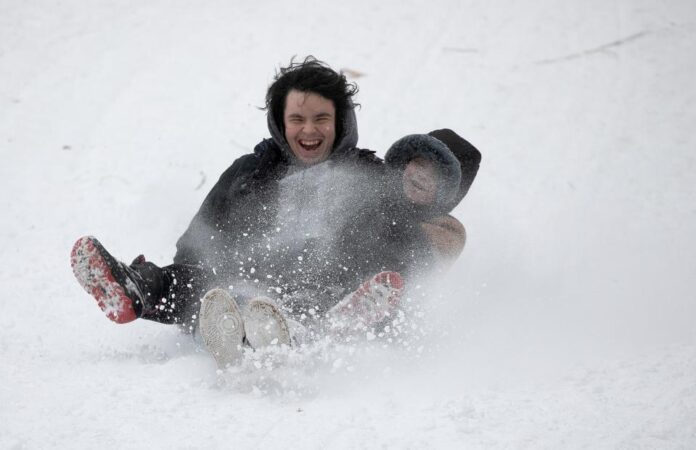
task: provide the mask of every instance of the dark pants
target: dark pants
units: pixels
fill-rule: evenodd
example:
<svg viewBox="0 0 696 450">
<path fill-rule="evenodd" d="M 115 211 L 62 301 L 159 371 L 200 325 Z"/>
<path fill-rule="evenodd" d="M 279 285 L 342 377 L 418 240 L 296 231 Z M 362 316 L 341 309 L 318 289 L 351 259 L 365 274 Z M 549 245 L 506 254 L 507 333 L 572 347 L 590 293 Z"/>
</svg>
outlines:
<svg viewBox="0 0 696 450">
<path fill-rule="evenodd" d="M 184 332 L 192 333 L 197 326 L 201 300 L 207 291 L 215 286 L 215 278 L 213 272 L 198 266 L 177 264 L 161 267 L 149 262 L 131 264 L 131 268 L 137 271 L 142 277 L 144 284 L 141 288 L 146 298 L 142 310 L 139 315 L 140 318 L 166 324 L 178 324 Z"/>
<path fill-rule="evenodd" d="M 140 287 L 145 296 L 144 306 L 137 312 L 139 318 L 166 324 L 178 324 L 185 333 L 193 333 L 198 325 L 201 300 L 210 289 L 235 285 L 235 293 L 231 293 L 239 304 L 243 304 L 249 299 L 258 295 L 268 295 L 275 297 L 276 291 L 270 290 L 257 280 L 240 278 L 215 272 L 210 268 L 194 265 L 177 264 L 161 267 L 149 262 L 131 264 L 131 268 L 138 272 L 143 282 Z M 348 287 L 330 284 L 340 280 L 342 272 L 335 276 L 327 276 L 326 281 L 322 280 L 300 284 L 293 279 L 283 285 L 283 294 L 281 298 L 274 298 L 285 313 L 301 322 L 310 321 L 316 316 L 321 316 L 348 293 L 359 286 L 356 282 L 352 283 L 344 282 Z"/>
</svg>

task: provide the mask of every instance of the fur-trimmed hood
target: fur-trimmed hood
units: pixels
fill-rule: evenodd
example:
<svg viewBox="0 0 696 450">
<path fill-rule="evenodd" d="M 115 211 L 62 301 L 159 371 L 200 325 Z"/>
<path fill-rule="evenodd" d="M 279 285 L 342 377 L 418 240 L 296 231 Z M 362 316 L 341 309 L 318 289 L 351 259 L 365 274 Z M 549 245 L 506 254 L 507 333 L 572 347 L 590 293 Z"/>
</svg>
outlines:
<svg viewBox="0 0 696 450">
<path fill-rule="evenodd" d="M 429 213 L 449 213 L 463 198 L 467 193 L 477 173 L 481 159 L 481 154 L 474 146 L 450 129 L 439 129 L 426 134 L 408 135 L 394 143 L 385 155 L 385 162 L 394 169 L 402 173 L 407 163 L 417 157 L 423 157 L 433 162 L 438 170 L 440 177 L 438 188 L 438 193 L 435 204 L 426 208 Z"/>
<path fill-rule="evenodd" d="M 480 152 L 476 147 L 453 131 L 447 128 L 431 131 L 428 135 L 434 137 L 444 143 L 454 155 L 459 162 L 461 171 L 461 179 L 458 191 L 452 201 L 451 210 L 466 196 L 478 172 L 482 157 Z"/>
<path fill-rule="evenodd" d="M 431 136 L 424 134 L 415 134 L 405 136 L 394 143 L 385 154 L 385 163 L 401 177 L 409 162 L 417 158 L 423 158 L 432 162 L 437 172 L 437 190 L 435 203 L 431 205 L 412 206 L 425 215 L 448 212 L 458 192 L 461 181 L 461 172 L 459 163 L 454 155 L 443 142 Z M 400 195 L 406 203 L 410 203 L 401 190 Z M 400 187 L 401 183 L 397 181 L 396 184 Z"/>
</svg>

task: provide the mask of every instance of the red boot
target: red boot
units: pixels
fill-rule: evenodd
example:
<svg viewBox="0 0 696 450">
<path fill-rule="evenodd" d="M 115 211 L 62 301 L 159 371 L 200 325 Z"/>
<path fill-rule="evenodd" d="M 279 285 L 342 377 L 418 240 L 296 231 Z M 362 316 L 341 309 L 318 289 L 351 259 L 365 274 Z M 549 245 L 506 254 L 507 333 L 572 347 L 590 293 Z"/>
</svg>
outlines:
<svg viewBox="0 0 696 450">
<path fill-rule="evenodd" d="M 390 316 L 399 304 L 404 285 L 402 277 L 396 272 L 381 272 L 361 285 L 359 289 L 350 294 L 329 310 L 327 316 L 330 321 L 341 328 L 345 325 L 351 327 L 355 325 L 373 326 Z"/>
<path fill-rule="evenodd" d="M 142 287 L 144 283 L 141 276 L 134 270 L 109 254 L 96 238 L 88 236 L 80 238 L 74 245 L 71 254 L 71 264 L 75 277 L 85 290 L 96 299 L 100 307 L 111 321 L 119 323 L 128 323 L 139 317 L 143 309 L 144 299 Z"/>
</svg>

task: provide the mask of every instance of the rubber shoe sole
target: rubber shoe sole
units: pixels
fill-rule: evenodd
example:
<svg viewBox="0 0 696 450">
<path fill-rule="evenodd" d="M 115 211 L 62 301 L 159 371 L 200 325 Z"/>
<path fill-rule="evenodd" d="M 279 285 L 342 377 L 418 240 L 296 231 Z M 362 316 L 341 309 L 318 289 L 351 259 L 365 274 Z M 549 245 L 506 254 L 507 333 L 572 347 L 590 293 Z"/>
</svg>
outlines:
<svg viewBox="0 0 696 450">
<path fill-rule="evenodd" d="M 127 323 L 135 320 L 137 316 L 134 306 L 134 301 L 124 287 L 129 283 L 133 285 L 130 290 L 136 292 L 137 288 L 124 272 L 118 270 L 120 263 L 108 253 L 95 237 L 88 236 L 79 239 L 74 245 L 71 252 L 71 265 L 74 275 L 79 283 L 86 291 L 95 298 L 99 306 L 109 319 L 117 323 Z"/>
<path fill-rule="evenodd" d="M 242 355 L 242 342 L 244 337 L 245 329 L 243 318 L 235 301 L 227 291 L 222 289 L 214 289 L 207 292 L 203 299 L 200 312 L 200 330 L 206 348 L 216 361 L 218 368 L 224 369 L 237 363 Z"/>
<path fill-rule="evenodd" d="M 372 325 L 378 323 L 387 317 L 398 307 L 404 286 L 404 282 L 400 274 L 396 272 L 385 271 L 379 273 L 361 285 L 359 289 L 347 296 L 329 311 L 328 315 L 330 319 L 341 322 L 352 319 L 357 319 L 364 325 Z"/>
<path fill-rule="evenodd" d="M 270 299 L 263 297 L 258 297 L 253 299 L 247 304 L 244 318 L 247 341 L 252 348 L 259 349 L 273 345 L 290 345 L 291 337 L 287 319 L 275 304 Z"/>
</svg>

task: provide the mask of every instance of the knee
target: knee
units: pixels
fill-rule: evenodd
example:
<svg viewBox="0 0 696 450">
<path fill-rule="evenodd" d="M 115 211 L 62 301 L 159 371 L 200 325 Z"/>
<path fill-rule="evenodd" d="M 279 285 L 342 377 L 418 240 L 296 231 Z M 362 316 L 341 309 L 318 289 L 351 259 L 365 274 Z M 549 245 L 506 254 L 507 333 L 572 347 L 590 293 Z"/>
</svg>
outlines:
<svg viewBox="0 0 696 450">
<path fill-rule="evenodd" d="M 439 258 L 446 261 L 454 261 L 462 252 L 466 242 L 466 232 L 465 228 L 461 222 L 455 218 L 449 215 L 434 218 L 421 224 L 432 249 L 434 254 Z"/>
</svg>

